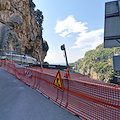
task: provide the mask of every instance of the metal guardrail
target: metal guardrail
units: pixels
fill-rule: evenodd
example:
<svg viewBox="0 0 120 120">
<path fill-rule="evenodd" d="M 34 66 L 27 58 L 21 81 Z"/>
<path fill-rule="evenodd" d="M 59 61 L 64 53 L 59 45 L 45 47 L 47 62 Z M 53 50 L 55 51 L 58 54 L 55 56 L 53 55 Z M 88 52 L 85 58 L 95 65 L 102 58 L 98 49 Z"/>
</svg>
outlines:
<svg viewBox="0 0 120 120">
<path fill-rule="evenodd" d="M 49 64 L 43 64 L 43 68 L 54 69 L 58 69 L 62 70 L 67 69 L 67 66 L 63 65 L 59 65 Z M 29 67 L 41 67 L 41 65 L 39 64 L 29 64 Z M 69 68 L 70 68 L 70 67 L 69 66 Z"/>
<path fill-rule="evenodd" d="M 36 63 L 36 59 L 25 54 L 21 54 L 15 51 L 11 51 L 5 50 L 0 49 L 0 60 L 10 60 L 14 63 L 21 64 L 31 64 L 29 63 L 34 64 Z"/>
<path fill-rule="evenodd" d="M 41 64 L 38 64 L 26 62 L 25 58 L 24 60 L 24 55 L 22 54 L 20 54 L 19 55 L 14 51 L 7 51 L 0 49 L 0 60 L 6 60 L 4 59 L 11 60 L 11 61 L 19 64 L 23 64 L 26 63 L 27 64 L 26 67 L 41 67 Z M 42 64 L 43 66 L 43 68 L 54 69 L 58 69 L 62 70 L 67 69 L 67 66 L 63 65 L 48 64 Z M 18 60 L 19 59 L 17 63 L 14 59 L 16 56 Z M 21 55 L 21 59 L 20 56 L 20 55 Z M 69 68 L 71 68 L 70 66 Z"/>
</svg>

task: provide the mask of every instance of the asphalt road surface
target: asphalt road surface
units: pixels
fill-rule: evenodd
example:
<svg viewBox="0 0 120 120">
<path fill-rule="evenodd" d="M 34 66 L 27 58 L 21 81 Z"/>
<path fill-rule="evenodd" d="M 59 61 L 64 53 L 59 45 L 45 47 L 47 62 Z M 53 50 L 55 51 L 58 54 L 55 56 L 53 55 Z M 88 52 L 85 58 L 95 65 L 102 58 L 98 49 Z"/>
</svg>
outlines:
<svg viewBox="0 0 120 120">
<path fill-rule="evenodd" d="M 72 114 L 68 111 L 60 107 L 34 89 L 28 86 L 21 82 L 12 75 L 0 68 L 0 120 L 79 120 L 81 119 L 77 117 Z"/>
</svg>

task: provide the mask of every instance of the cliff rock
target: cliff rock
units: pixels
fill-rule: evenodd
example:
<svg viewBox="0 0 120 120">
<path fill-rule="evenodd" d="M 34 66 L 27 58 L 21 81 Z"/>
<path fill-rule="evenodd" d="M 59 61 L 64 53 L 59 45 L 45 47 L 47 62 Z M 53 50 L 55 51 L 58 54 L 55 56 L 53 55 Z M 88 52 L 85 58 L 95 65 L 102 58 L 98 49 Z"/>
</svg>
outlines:
<svg viewBox="0 0 120 120">
<path fill-rule="evenodd" d="M 40 52 L 42 60 L 43 61 L 47 53 L 48 48 L 47 50 L 44 50 L 43 48 L 44 44 L 42 36 L 41 27 L 38 26 L 35 16 L 35 13 L 34 8 L 33 8 L 30 6 L 31 2 L 30 0 L 0 0 L 0 49 L 10 50 L 13 51 L 13 50 L 23 54 L 28 54 L 28 55 L 38 59 L 38 57 L 35 52 L 36 48 Z M 44 43 L 47 44 L 47 43 L 48 42 Z"/>
</svg>

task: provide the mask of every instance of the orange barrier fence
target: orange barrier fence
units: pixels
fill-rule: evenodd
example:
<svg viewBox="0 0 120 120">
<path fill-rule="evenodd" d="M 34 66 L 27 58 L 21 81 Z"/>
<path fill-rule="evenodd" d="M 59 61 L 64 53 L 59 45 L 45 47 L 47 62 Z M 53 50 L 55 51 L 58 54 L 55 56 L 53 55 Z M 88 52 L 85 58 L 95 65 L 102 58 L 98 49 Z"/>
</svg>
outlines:
<svg viewBox="0 0 120 120">
<path fill-rule="evenodd" d="M 18 78 L 18 79 L 26 84 L 35 88 L 41 92 L 55 102 L 61 106 L 75 114 L 80 117 L 87 120 L 120 120 L 120 86 L 108 83 L 104 83 L 104 82 L 93 79 L 90 78 L 85 76 L 79 75 L 71 74 L 69 78 L 65 78 L 64 76 L 65 72 L 61 72 L 61 76 L 64 88 L 64 91 L 59 90 L 53 86 L 53 82 L 54 82 L 57 71 L 52 70 L 43 68 L 44 69 L 42 69 L 35 67 L 30 67 L 26 68 L 20 67 L 15 67 L 15 64 L 11 63 L 10 61 L 6 61 L 2 60 L 2 68 L 9 72 Z"/>
</svg>

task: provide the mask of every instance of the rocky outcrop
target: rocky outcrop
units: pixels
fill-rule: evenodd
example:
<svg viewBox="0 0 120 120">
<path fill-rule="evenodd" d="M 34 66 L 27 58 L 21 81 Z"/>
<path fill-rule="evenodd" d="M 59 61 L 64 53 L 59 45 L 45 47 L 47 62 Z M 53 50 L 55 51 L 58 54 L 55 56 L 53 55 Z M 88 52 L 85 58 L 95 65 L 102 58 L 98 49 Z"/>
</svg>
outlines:
<svg viewBox="0 0 120 120">
<path fill-rule="evenodd" d="M 0 49 L 5 49 L 14 50 L 23 54 L 27 54 L 38 59 L 36 54 L 35 52 L 36 48 L 40 52 L 42 60 L 43 61 L 47 53 L 47 51 L 43 49 L 43 40 L 41 31 L 42 31 L 40 27 L 38 25 L 36 20 L 35 15 L 34 9 L 30 7 L 30 0 L 0 0 L 0 25 L 1 33 L 0 42 L 1 44 Z M 46 42 L 45 44 L 47 44 Z"/>
<path fill-rule="evenodd" d="M 10 1 L 6 0 L 0 0 L 0 10 L 4 10 L 8 9 L 9 11 L 10 7 Z"/>
</svg>

